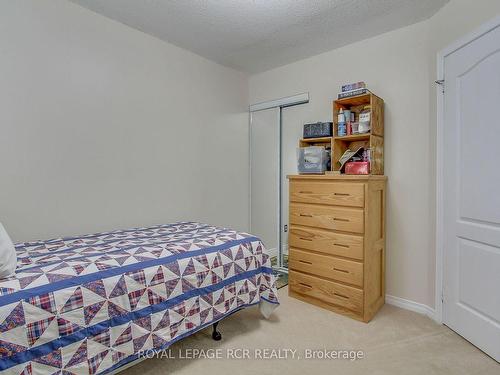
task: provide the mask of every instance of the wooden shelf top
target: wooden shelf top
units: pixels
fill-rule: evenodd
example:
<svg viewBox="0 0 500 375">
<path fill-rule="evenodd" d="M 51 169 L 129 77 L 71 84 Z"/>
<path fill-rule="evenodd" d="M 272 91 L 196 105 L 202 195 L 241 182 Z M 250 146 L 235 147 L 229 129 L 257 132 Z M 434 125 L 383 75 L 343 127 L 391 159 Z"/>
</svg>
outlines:
<svg viewBox="0 0 500 375">
<path fill-rule="evenodd" d="M 352 105 L 357 106 L 355 105 L 369 104 L 370 102 L 371 96 L 377 97 L 381 100 L 378 96 L 370 92 L 368 92 L 368 93 L 356 96 L 349 97 L 335 100 L 334 102 L 341 105 Z"/>
<path fill-rule="evenodd" d="M 369 140 L 371 134 L 369 133 L 364 133 L 362 134 L 356 134 L 344 136 L 337 136 L 333 138 L 336 140 L 355 141 L 365 140 Z"/>
<path fill-rule="evenodd" d="M 299 179 L 320 180 L 387 180 L 387 176 L 383 175 L 357 175 L 335 174 L 314 175 L 310 175 L 304 174 L 306 175 L 288 175 L 287 178 L 291 180 L 292 179 Z"/>
</svg>

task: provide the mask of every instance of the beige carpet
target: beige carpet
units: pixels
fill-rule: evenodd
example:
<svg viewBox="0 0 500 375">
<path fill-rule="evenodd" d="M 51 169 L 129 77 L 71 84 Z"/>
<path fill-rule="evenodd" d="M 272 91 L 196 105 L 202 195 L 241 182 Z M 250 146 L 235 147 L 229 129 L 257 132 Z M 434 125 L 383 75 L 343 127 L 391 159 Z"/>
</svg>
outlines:
<svg viewBox="0 0 500 375">
<path fill-rule="evenodd" d="M 427 317 L 391 306 L 386 304 L 376 317 L 368 324 L 361 323 L 288 297 L 286 287 L 279 290 L 281 304 L 270 320 L 263 319 L 257 308 L 246 309 L 220 322 L 220 330 L 223 336 L 222 341 L 216 342 L 211 339 L 211 329 L 206 329 L 173 345 L 171 352 L 174 356 L 188 348 L 209 349 L 220 349 L 225 357 L 227 349 L 246 348 L 254 355 L 254 349 L 272 349 L 287 348 L 296 350 L 301 359 L 264 360 L 224 359 L 148 359 L 122 372 L 123 375 L 176 374 L 281 374 L 285 375 L 300 374 L 304 375 L 327 374 L 454 374 L 500 374 L 500 365 L 449 329 L 435 323 Z M 349 350 L 362 350 L 366 358 L 355 361 L 332 359 L 315 360 L 303 358 L 306 349 Z"/>
</svg>

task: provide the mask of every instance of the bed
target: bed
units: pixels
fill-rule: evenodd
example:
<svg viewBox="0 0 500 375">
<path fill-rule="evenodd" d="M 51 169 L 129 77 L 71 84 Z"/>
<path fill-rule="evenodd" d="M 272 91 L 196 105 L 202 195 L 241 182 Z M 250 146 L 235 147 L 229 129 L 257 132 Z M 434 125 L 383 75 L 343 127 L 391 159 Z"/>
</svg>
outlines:
<svg viewBox="0 0 500 375">
<path fill-rule="evenodd" d="M 266 318 L 279 305 L 269 258 L 261 241 L 257 237 L 232 230 L 193 222 L 182 222 L 145 228 L 115 231 L 82 236 L 22 243 L 16 245 L 18 264 L 15 277 L 0 280 L 0 372 L 7 374 L 101 374 L 113 372 L 140 358 L 145 351 L 165 349 L 176 341 L 210 325 L 239 310 L 257 304 Z"/>
</svg>

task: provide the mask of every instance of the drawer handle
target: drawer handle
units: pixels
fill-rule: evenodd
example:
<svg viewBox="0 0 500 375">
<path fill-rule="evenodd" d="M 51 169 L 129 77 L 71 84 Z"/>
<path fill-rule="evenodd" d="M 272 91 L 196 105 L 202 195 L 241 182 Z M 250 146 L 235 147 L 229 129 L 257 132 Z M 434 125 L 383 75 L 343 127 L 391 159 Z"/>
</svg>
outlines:
<svg viewBox="0 0 500 375">
<path fill-rule="evenodd" d="M 309 241 L 314 241 L 312 239 L 308 238 L 299 237 L 300 240 Z"/>
<path fill-rule="evenodd" d="M 334 295 L 345 299 L 349 299 L 349 297 L 339 293 L 335 292 L 334 291 Z"/>
<path fill-rule="evenodd" d="M 312 265 L 312 262 L 301 260 L 299 260 L 300 263 L 309 264 L 307 265 Z"/>
<path fill-rule="evenodd" d="M 341 218 L 335 218 L 334 216 L 333 220 L 336 221 L 348 222 L 350 221 L 349 219 Z"/>
<path fill-rule="evenodd" d="M 350 246 L 348 245 L 337 243 L 332 244 L 335 246 L 347 248 L 350 248 Z"/>
<path fill-rule="evenodd" d="M 310 214 L 302 214 L 301 212 L 300 216 L 303 217 L 312 217 L 312 215 Z"/>
<path fill-rule="evenodd" d="M 334 267 L 333 270 L 336 271 L 345 273 L 349 273 L 349 272 L 348 270 L 340 269 Z"/>
<path fill-rule="evenodd" d="M 298 283 L 298 284 L 304 287 L 312 289 L 312 286 L 301 282 Z"/>
<path fill-rule="evenodd" d="M 334 193 L 334 195 L 339 196 L 350 196 L 350 194 L 348 193 Z"/>
<path fill-rule="evenodd" d="M 299 194 L 311 194 L 314 192 L 310 191 L 299 191 Z"/>
</svg>

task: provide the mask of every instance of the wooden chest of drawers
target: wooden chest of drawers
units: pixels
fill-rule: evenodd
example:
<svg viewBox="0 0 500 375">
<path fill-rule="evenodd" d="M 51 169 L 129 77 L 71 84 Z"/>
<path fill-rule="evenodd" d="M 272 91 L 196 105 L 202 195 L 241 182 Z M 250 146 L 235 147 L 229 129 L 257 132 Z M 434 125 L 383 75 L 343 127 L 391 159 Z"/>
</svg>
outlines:
<svg viewBox="0 0 500 375">
<path fill-rule="evenodd" d="M 385 194 L 386 176 L 350 176 L 342 175 L 302 176 L 288 176 L 290 183 L 289 228 L 289 295 L 302 300 L 365 322 L 369 322 L 385 301 Z"/>
</svg>

